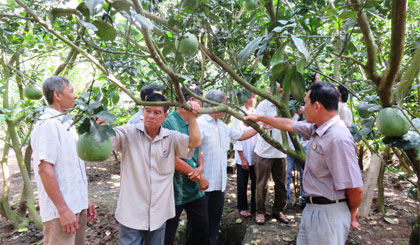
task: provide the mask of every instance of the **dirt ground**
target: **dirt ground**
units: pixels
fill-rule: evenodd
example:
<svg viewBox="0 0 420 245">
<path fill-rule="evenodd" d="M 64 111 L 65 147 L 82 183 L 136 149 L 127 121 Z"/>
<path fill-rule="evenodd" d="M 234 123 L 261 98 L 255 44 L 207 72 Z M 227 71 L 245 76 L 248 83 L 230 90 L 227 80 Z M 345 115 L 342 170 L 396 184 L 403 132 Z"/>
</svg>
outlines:
<svg viewBox="0 0 420 245">
<path fill-rule="evenodd" d="M 346 244 L 407 244 L 412 225 L 415 221 L 418 204 L 417 202 L 407 198 L 407 190 L 412 184 L 398 176 L 404 173 L 391 173 L 387 172 L 385 176 L 385 214 L 379 213 L 374 209 L 368 217 L 360 218 L 361 228 L 357 230 L 352 229 Z M 233 173 L 228 175 L 228 181 L 224 211 L 219 238 L 219 244 L 295 244 L 298 231 L 298 227 L 301 216 L 302 208 L 298 206 L 291 206 L 284 212 L 291 221 L 288 225 L 279 223 L 268 214 L 265 225 L 258 225 L 254 222 L 254 218 L 241 218 L 236 207 L 236 175 Z M 89 192 L 90 200 L 96 205 L 98 216 L 94 224 L 88 227 L 87 234 L 87 244 L 117 244 L 118 236 L 117 223 L 114 218 L 114 213 L 119 193 L 120 169 L 112 155 L 109 160 L 101 163 L 87 163 L 87 174 L 89 178 Z M 0 244 L 42 244 L 42 232 L 36 229 L 34 225 L 30 225 L 27 230 L 16 231 L 4 217 L 0 217 Z M 10 195 L 13 204 L 18 202 L 22 186 L 18 168 L 12 164 L 10 168 L 11 176 L 10 180 L 11 186 Z M 186 224 L 186 215 L 182 214 L 177 237 L 178 244 L 183 244 Z M 269 194 L 267 198 L 267 210 L 270 211 L 273 200 L 273 183 L 269 184 Z M 37 195 L 35 185 L 34 187 L 35 196 Z M 8 161 L 13 162 L 12 156 Z M 376 195 L 373 203 L 376 204 Z M 1 193 L 3 187 L 0 187 Z"/>
</svg>

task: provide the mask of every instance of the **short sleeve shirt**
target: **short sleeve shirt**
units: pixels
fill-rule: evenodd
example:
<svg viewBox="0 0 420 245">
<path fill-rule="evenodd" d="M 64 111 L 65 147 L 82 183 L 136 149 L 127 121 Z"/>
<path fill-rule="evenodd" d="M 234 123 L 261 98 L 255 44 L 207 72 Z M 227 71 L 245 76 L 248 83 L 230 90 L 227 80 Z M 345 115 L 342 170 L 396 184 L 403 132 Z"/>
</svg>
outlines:
<svg viewBox="0 0 420 245">
<path fill-rule="evenodd" d="M 254 153 L 254 149 L 256 145 L 258 137 L 257 135 L 254 136 L 246 140 L 241 141 L 237 141 L 234 145 L 235 154 L 235 158 L 236 164 L 241 164 L 241 159 L 238 153 L 238 151 L 242 151 L 245 158 L 248 162 L 249 166 L 253 166 L 254 164 L 253 159 Z M 233 118 L 233 126 L 232 128 L 236 130 L 245 130 L 250 127 L 246 125 L 240 120 L 236 118 Z M 248 111 L 245 106 L 241 108 L 249 114 L 255 114 L 255 110 L 256 109 L 252 108 Z"/>
<path fill-rule="evenodd" d="M 76 147 L 78 137 L 75 128 L 70 120 L 63 123 L 64 115 L 60 112 L 51 108 L 46 108 L 43 114 L 37 122 L 31 134 L 31 146 L 33 150 L 33 163 L 34 175 L 38 190 L 41 221 L 46 222 L 60 217 L 58 212 L 54 204 L 47 194 L 44 187 L 38 172 L 38 167 L 42 160 L 52 164 L 61 193 L 67 205 L 73 213 L 77 214 L 88 207 L 88 188 L 84 162 L 78 157 Z"/>
<path fill-rule="evenodd" d="M 337 115 L 317 128 L 312 124 L 305 122 L 294 122 L 293 129 L 306 139 L 310 139 L 306 158 L 303 179 L 303 185 L 306 195 L 311 196 L 322 196 L 332 200 L 337 200 L 346 198 L 345 189 L 362 187 L 363 183 L 360 170 L 357 162 L 356 147 L 352 136 L 347 128 Z"/>
<path fill-rule="evenodd" d="M 174 190 L 175 204 L 179 205 L 191 202 L 204 196 L 204 192 L 199 190 L 199 184 L 190 180 L 187 176 L 175 170 L 173 182 L 174 186 Z M 162 127 L 177 131 L 187 135 L 189 135 L 189 126 L 180 116 L 176 110 L 169 114 L 165 122 L 163 122 Z M 182 158 L 183 162 L 184 161 L 193 168 L 197 168 L 197 160 L 200 148 L 196 148 L 193 155 L 191 159 Z"/>
<path fill-rule="evenodd" d="M 128 124 L 114 128 L 116 136 L 112 137 L 113 149 L 122 153 L 121 171 L 120 192 L 115 215 L 117 221 L 123 225 L 133 229 L 154 231 L 159 228 L 169 219 L 175 216 L 175 210 L 173 180 L 175 156 L 183 158 L 187 156 L 188 152 L 189 136 L 175 131 L 166 129 L 161 127 L 158 135 L 153 139 L 146 133 L 144 124 L 141 122 L 137 124 Z"/>
<path fill-rule="evenodd" d="M 227 179 L 227 152 L 230 147 L 230 141 L 236 141 L 241 137 L 243 132 L 240 130 L 235 130 L 228 127 L 225 123 L 220 120 L 214 120 L 210 115 L 206 114 L 199 117 L 197 121 L 199 126 L 202 140 L 201 148 L 204 160 L 204 171 L 203 175 L 209 182 L 209 187 L 205 192 L 218 191 L 225 191 Z"/>
<path fill-rule="evenodd" d="M 258 139 L 254 151 L 257 155 L 263 158 L 285 158 L 286 154 L 278 150 L 268 143 L 258 134 Z M 263 100 L 257 107 L 256 112 L 257 115 L 262 115 L 266 116 L 273 117 L 277 116 L 277 110 L 274 104 L 267 100 Z M 281 131 L 277 129 L 273 128 L 274 129 L 269 129 L 269 134 L 280 143 L 282 143 Z"/>
</svg>

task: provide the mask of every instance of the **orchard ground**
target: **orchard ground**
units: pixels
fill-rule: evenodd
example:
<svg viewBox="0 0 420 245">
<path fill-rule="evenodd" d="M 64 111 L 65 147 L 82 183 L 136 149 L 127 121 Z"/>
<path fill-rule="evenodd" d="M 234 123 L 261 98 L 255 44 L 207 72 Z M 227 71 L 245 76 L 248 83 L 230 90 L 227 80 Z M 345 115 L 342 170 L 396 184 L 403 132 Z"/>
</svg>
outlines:
<svg viewBox="0 0 420 245">
<path fill-rule="evenodd" d="M 385 214 L 379 213 L 374 209 L 368 217 L 358 219 L 361 224 L 360 230 L 351 229 L 347 244 L 407 244 L 412 225 L 415 221 L 418 204 L 417 202 L 407 198 L 407 191 L 411 184 L 399 176 L 405 173 L 386 172 L 384 180 L 385 188 Z M 254 218 L 240 218 L 236 205 L 236 175 L 233 173 L 228 175 L 228 180 L 224 210 L 219 238 L 219 244 L 295 244 L 302 211 L 301 207 L 295 206 L 288 207 L 285 213 L 291 221 L 288 225 L 279 223 L 268 214 L 266 218 L 266 224 L 262 226 L 255 223 Z M 114 218 L 114 212 L 119 194 L 120 168 L 113 155 L 107 161 L 98 163 L 86 163 L 89 186 L 89 192 L 90 200 L 96 205 L 98 216 L 94 224 L 88 227 L 87 234 L 87 244 L 117 244 L 118 236 L 117 223 Z M 42 244 L 42 232 L 32 224 L 26 230 L 16 231 L 4 217 L 0 217 L 0 244 Z M 18 167 L 14 158 L 14 154 L 9 153 L 10 193 L 11 202 L 16 208 L 22 189 L 22 183 Z M 185 212 L 181 218 L 177 236 L 177 244 L 183 244 L 183 237 L 186 225 L 186 217 Z M 267 209 L 270 213 L 273 200 L 273 182 L 270 182 L 267 200 Z M 373 204 L 375 206 L 377 194 L 376 192 Z M 36 188 L 34 184 L 34 193 L 37 197 Z M 0 188 L 2 192 L 3 184 Z"/>
</svg>

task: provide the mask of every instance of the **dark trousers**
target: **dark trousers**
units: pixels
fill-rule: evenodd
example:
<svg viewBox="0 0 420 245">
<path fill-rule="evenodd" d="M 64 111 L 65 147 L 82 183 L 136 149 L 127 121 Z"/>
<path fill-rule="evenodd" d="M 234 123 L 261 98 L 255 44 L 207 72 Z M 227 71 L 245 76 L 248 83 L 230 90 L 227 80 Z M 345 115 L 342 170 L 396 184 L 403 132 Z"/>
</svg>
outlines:
<svg viewBox="0 0 420 245">
<path fill-rule="evenodd" d="M 249 166 L 248 170 L 242 169 L 241 165 L 237 164 L 237 198 L 239 212 L 240 211 L 248 210 L 247 188 L 248 186 L 248 178 L 252 179 L 251 180 L 251 211 L 254 212 L 256 211 L 256 203 L 255 199 L 256 185 L 256 178 L 254 166 Z"/>
<path fill-rule="evenodd" d="M 225 192 L 217 191 L 212 191 L 210 192 L 206 192 L 205 196 L 207 201 L 208 209 L 209 232 L 209 240 L 208 244 L 212 245 L 216 245 L 218 236 L 219 227 L 223 211 L 224 202 L 224 198 Z"/>
<path fill-rule="evenodd" d="M 206 244 L 209 238 L 208 233 L 208 212 L 207 201 L 204 195 L 203 197 L 188 203 L 179 205 L 176 205 L 176 215 L 174 218 L 167 220 L 166 224 L 165 239 L 165 245 L 170 245 L 174 244 L 175 238 L 180 216 L 183 210 L 185 210 L 187 214 L 186 242 L 186 244 Z"/>
<path fill-rule="evenodd" d="M 256 208 L 257 213 L 264 214 L 266 213 L 265 201 L 268 187 L 268 181 L 271 174 L 275 184 L 274 188 L 275 192 L 274 197 L 274 202 L 272 212 L 275 213 L 282 212 L 286 205 L 287 196 L 286 183 L 286 158 L 263 158 L 254 153 L 255 171 L 257 179 L 256 190 Z"/>
</svg>

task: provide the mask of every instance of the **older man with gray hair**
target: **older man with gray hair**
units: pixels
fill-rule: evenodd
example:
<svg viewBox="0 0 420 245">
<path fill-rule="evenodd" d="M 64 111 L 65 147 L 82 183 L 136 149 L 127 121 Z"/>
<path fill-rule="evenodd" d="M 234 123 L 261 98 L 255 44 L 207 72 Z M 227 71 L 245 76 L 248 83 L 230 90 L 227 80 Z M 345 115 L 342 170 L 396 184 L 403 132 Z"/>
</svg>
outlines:
<svg viewBox="0 0 420 245">
<path fill-rule="evenodd" d="M 209 182 L 209 186 L 205 194 L 208 206 L 209 230 L 209 244 L 213 245 L 217 243 L 218 232 L 224 204 L 224 196 L 227 178 L 227 152 L 230 146 L 230 141 L 245 140 L 255 135 L 256 131 L 252 128 L 244 131 L 232 129 L 219 119 L 225 115 L 225 112 L 214 112 L 216 113 L 206 114 L 201 116 L 197 120 L 200 130 L 202 141 L 201 147 L 205 166 L 203 175 Z M 205 94 L 205 98 L 222 104 L 226 104 L 226 96 L 223 91 L 215 90 L 210 90 Z M 204 102 L 203 107 L 210 107 L 213 105 Z"/>
<path fill-rule="evenodd" d="M 76 150 L 77 135 L 76 130 L 71 120 L 65 120 L 65 114 L 73 107 L 76 96 L 74 89 L 67 78 L 60 76 L 54 76 L 46 79 L 43 84 L 43 92 L 49 104 L 37 122 L 31 134 L 31 144 L 34 154 L 33 168 L 38 190 L 40 213 L 43 224 L 44 244 L 85 244 L 86 223 L 95 219 L 96 215 L 95 207 L 88 200 L 88 186 L 84 163 L 78 156 Z"/>
</svg>

